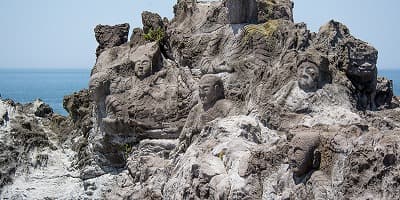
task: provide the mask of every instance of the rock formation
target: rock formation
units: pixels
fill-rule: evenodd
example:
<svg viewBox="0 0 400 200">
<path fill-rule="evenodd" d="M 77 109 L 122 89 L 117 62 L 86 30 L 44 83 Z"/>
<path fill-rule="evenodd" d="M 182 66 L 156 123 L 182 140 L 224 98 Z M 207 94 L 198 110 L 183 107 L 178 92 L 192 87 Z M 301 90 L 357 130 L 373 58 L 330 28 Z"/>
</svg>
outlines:
<svg viewBox="0 0 400 200">
<path fill-rule="evenodd" d="M 115 46 L 119 46 L 127 42 L 128 38 L 129 30 L 130 25 L 126 23 L 124 24 L 120 24 L 115 26 L 101 25 L 96 26 L 94 30 L 96 39 L 99 44 L 98 48 L 96 50 L 96 54 L 97 56 L 101 54 L 105 48 L 110 48 Z"/>
<path fill-rule="evenodd" d="M 5 100 L 0 100 L 1 196 L 7 199 L 269 199 L 398 199 L 400 189 L 399 165 L 400 119 L 399 98 L 394 96 L 392 81 L 377 76 L 377 50 L 367 43 L 352 36 L 346 26 L 333 20 L 322 26 L 317 34 L 310 32 L 305 23 L 293 23 L 293 3 L 289 0 L 232 0 L 212 1 L 178 0 L 174 8 L 174 18 L 169 20 L 149 11 L 142 14 L 143 28 L 134 28 L 128 42 L 129 24 L 95 27 L 95 35 L 99 45 L 96 51 L 97 57 L 87 89 L 65 97 L 63 103 L 70 116 L 64 117 L 53 113 L 49 107 L 40 102 L 24 105 Z"/>
</svg>

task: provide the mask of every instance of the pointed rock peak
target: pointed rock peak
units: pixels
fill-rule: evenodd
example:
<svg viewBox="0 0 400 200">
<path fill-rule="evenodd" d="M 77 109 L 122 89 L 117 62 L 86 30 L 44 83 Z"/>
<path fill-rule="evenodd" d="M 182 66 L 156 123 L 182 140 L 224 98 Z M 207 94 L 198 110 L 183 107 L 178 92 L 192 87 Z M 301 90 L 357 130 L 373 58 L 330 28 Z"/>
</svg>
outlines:
<svg viewBox="0 0 400 200">
<path fill-rule="evenodd" d="M 263 23 L 269 20 L 280 19 L 288 20 L 293 22 L 293 11 L 294 3 L 290 0 L 257 0 L 257 11 L 258 23 Z"/>
<path fill-rule="evenodd" d="M 105 49 L 110 48 L 117 46 L 119 46 L 127 42 L 128 40 L 129 31 L 130 27 L 128 23 L 123 23 L 125 24 L 118 24 L 113 26 L 105 25 L 97 25 L 94 30 L 95 34 L 95 37 L 99 45 L 96 51 L 96 55 L 99 56 Z"/>
<path fill-rule="evenodd" d="M 322 34 L 332 32 L 340 33 L 344 36 L 350 35 L 350 32 L 348 28 L 343 24 L 339 22 L 332 20 L 331 20 L 325 24 L 326 25 L 321 26 L 319 30 L 319 34 Z"/>
<path fill-rule="evenodd" d="M 161 17 L 157 13 L 153 13 L 148 11 L 144 11 L 141 15 L 142 15 L 142 19 L 143 29 L 144 33 L 148 33 L 151 30 L 155 31 L 156 30 L 160 29 L 164 29 L 164 23 Z"/>
</svg>

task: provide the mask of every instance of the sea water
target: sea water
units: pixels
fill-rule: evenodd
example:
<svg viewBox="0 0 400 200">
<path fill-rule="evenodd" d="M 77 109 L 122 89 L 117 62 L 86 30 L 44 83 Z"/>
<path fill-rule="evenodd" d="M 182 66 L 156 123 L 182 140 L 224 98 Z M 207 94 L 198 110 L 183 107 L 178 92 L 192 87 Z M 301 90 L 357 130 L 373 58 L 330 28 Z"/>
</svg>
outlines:
<svg viewBox="0 0 400 200">
<path fill-rule="evenodd" d="M 65 96 L 81 90 L 88 87 L 88 85 L 90 74 L 90 69 L 0 69 L 0 93 L 2 99 L 10 98 L 19 103 L 26 103 L 31 102 L 39 98 L 52 107 L 55 112 L 66 116 L 67 114 L 62 105 L 64 95 Z"/>
<path fill-rule="evenodd" d="M 62 105 L 63 97 L 78 91 L 82 89 L 87 88 L 90 75 L 90 69 L 0 69 L 0 93 L 3 99 L 10 98 L 18 102 L 23 103 L 31 102 L 39 98 L 51 106 L 55 112 L 63 115 L 67 114 Z M 400 70 L 379 70 L 379 76 L 383 76 L 386 77 L 394 82 L 394 90 L 395 95 L 400 95 Z"/>
</svg>

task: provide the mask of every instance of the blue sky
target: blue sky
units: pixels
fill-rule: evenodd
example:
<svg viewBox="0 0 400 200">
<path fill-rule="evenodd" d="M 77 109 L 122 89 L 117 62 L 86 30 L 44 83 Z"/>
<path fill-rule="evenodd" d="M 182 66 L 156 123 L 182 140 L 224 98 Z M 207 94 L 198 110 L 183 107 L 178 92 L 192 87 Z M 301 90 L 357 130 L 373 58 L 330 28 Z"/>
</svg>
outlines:
<svg viewBox="0 0 400 200">
<path fill-rule="evenodd" d="M 114 24 L 128 22 L 132 28 L 141 26 L 141 20 L 140 15 L 142 11 L 147 10 L 157 12 L 164 17 L 172 18 L 173 14 L 172 10 L 176 0 L 0 0 L 0 37 L 3 41 L 0 50 L 0 68 L 91 68 L 95 61 L 95 49 L 97 44 L 94 37 L 93 28 L 98 24 Z M 400 1 L 394 0 L 377 1 L 373 0 L 295 0 L 295 22 L 306 22 L 312 31 L 318 31 L 319 27 L 331 19 L 342 22 L 350 28 L 352 34 L 361 39 L 370 43 L 379 50 L 379 60 L 379 69 L 400 68 L 400 59 L 397 52 L 400 46 L 399 27 L 400 14 L 397 10 L 400 6 Z"/>
</svg>

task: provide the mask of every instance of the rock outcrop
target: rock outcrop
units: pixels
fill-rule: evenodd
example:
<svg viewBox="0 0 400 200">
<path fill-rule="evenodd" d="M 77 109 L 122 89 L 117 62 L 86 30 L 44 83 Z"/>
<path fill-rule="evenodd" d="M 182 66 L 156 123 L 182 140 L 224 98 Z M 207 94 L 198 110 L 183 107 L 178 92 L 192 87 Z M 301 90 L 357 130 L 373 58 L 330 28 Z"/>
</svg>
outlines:
<svg viewBox="0 0 400 200">
<path fill-rule="evenodd" d="M 2 197 L 7 197 L 11 192 L 16 198 L 21 198 L 19 190 L 27 189 L 29 182 L 33 188 L 40 182 L 47 182 L 46 178 L 39 180 L 43 177 L 40 174 L 43 169 L 59 164 L 57 159 L 63 148 L 59 146 L 58 140 L 59 136 L 52 131 L 51 123 L 52 109 L 42 102 L 38 100 L 33 103 L 23 105 L 9 100 L 0 100 L 0 111 L 5 114 L 2 119 L 4 121 L 0 127 L 0 145 L 1 153 L 0 157 L 1 163 L 1 181 L 0 190 L 2 193 Z M 19 189 L 13 186 L 17 186 L 19 181 L 26 185 Z M 24 175 L 29 174 L 27 180 L 23 180 Z M 57 176 L 57 174 L 47 175 L 47 179 L 51 176 Z M 53 154 L 57 151 L 58 155 Z M 58 180 L 62 180 L 61 176 Z M 56 188 L 51 189 L 56 191 Z M 7 184 L 14 183 L 12 185 Z"/>
<path fill-rule="evenodd" d="M 305 23 L 293 23 L 293 3 L 289 0 L 233 0 L 211 1 L 178 0 L 174 8 L 175 17 L 170 21 L 153 12 L 142 13 L 143 28 L 135 28 L 128 42 L 129 25 L 96 26 L 95 33 L 99 46 L 96 52 L 97 58 L 86 90 L 64 97 L 64 107 L 69 113 L 68 117 L 55 115 L 50 108 L 39 101 L 25 106 L 4 100 L 0 102 L 1 194 L 4 198 L 107 199 L 397 199 L 400 187 L 399 180 L 400 105 L 399 98 L 394 96 L 392 81 L 377 76 L 377 50 L 369 44 L 354 37 L 346 26 L 333 20 L 323 25 L 317 33 L 310 32 Z"/>
<path fill-rule="evenodd" d="M 104 25 L 100 25 L 96 26 L 94 30 L 96 39 L 99 44 L 99 45 L 96 50 L 96 54 L 97 56 L 101 54 L 102 53 L 104 49 L 122 45 L 128 41 L 129 28 L 130 28 L 129 24 L 125 23 L 126 24 L 121 24 L 113 26 Z"/>
</svg>

